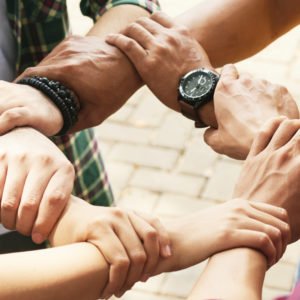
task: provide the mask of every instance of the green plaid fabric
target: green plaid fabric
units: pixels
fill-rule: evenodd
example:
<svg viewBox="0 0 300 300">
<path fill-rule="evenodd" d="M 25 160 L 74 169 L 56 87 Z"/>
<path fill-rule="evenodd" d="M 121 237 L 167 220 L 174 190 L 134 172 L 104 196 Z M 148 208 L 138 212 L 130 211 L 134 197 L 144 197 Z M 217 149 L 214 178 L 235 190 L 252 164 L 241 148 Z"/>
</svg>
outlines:
<svg viewBox="0 0 300 300">
<path fill-rule="evenodd" d="M 8 17 L 10 22 L 17 45 L 17 56 L 16 69 L 17 73 L 21 73 L 27 67 L 36 65 L 42 59 L 61 41 L 64 39 L 68 31 L 68 20 L 66 0 L 59 0 L 55 1 L 49 0 L 6 0 Z M 94 135 L 93 129 L 88 129 L 75 134 L 52 138 L 53 140 L 73 164 L 76 171 L 76 179 L 74 185 L 74 194 L 79 197 L 93 204 L 107 206 L 113 204 L 113 197 L 101 157 L 97 142 Z M 83 0 L 80 4 L 82 13 L 96 20 L 100 16 L 109 9 L 117 5 L 128 4 L 138 5 L 146 9 L 151 12 L 159 8 L 156 0 L 100 0 L 96 1 L 88 0 Z"/>
</svg>

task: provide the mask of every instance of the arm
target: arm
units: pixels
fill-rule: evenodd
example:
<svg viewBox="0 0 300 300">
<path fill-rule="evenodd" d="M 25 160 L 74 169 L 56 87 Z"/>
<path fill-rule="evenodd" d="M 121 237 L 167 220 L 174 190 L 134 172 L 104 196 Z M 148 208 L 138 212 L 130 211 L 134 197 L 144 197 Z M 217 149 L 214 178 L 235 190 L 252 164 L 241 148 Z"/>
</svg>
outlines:
<svg viewBox="0 0 300 300">
<path fill-rule="evenodd" d="M 25 300 L 40 299 L 47 300 L 55 299 L 59 300 L 68 299 L 80 300 L 91 299 L 97 299 L 107 280 L 108 276 L 108 267 L 103 257 L 96 248 L 96 247 L 88 243 L 80 243 L 51 249 L 2 255 L 0 257 L 1 268 L 0 277 L 1 281 L 0 298 L 15 300 L 21 299 Z"/>
<path fill-rule="evenodd" d="M 212 0 L 210 1 L 204 1 L 197 6 L 185 12 L 177 17 L 177 21 L 188 27 L 194 36 L 206 50 L 213 65 L 217 67 L 229 63 L 241 60 L 254 54 L 297 25 L 300 21 L 300 0 L 281 0 L 277 1 L 269 0 L 248 0 L 244 1 L 234 0 L 225 1 L 219 0 Z"/>
<path fill-rule="evenodd" d="M 158 4 L 156 0 L 150 0 L 140 1 L 132 0 L 125 5 L 116 0 L 101 2 L 97 1 L 92 6 L 88 2 L 86 9 L 94 12 L 83 11 L 95 19 L 98 17 L 97 21 L 86 37 L 67 38 L 47 56 L 37 68 L 28 69 L 22 76 L 41 75 L 61 81 L 78 95 L 82 103 L 82 108 L 78 123 L 74 131 L 93 126 L 100 123 L 122 106 L 129 97 L 142 85 L 142 81 L 133 66 L 119 50 L 104 43 L 103 38 L 107 33 L 118 32 L 131 22 L 142 16 L 149 16 L 150 12 L 158 9 Z M 56 134 L 62 128 L 62 118 L 60 113 L 54 105 L 41 93 L 37 94 L 33 88 L 26 87 L 34 97 L 24 97 L 26 89 L 17 85 L 2 82 L 3 88 L 1 90 L 0 95 L 3 100 L 0 104 L 0 112 L 3 113 L 0 122 L 0 132 L 4 133 L 17 126 L 27 125 L 33 127 L 48 136 Z M 95 111 L 95 107 L 101 105 L 101 110 Z M 52 111 L 51 118 L 48 117 L 50 109 Z M 99 18 L 100 10 L 103 15 Z M 15 101 L 7 101 L 12 99 Z"/>
<path fill-rule="evenodd" d="M 267 122 L 261 129 L 254 141 L 249 155 L 243 168 L 239 179 L 235 189 L 235 196 L 244 196 L 253 201 L 262 201 L 286 208 L 288 213 L 292 234 L 290 242 L 298 240 L 300 236 L 299 227 L 299 214 L 300 210 L 299 201 L 299 134 L 300 123 L 299 120 L 285 120 L 282 118 Z M 218 298 L 233 299 L 261 299 L 262 286 L 267 265 L 264 257 L 258 252 L 248 249 L 236 249 L 215 255 L 211 258 L 199 281 L 195 287 L 189 299 L 191 300 L 198 299 Z"/>
<path fill-rule="evenodd" d="M 77 244 L 39 251 L 4 255 L 0 255 L 0 280 L 1 284 L 0 295 L 1 299 L 58 299 L 97 299 L 104 289 L 109 279 L 110 269 L 96 241 L 95 232 L 99 226 L 91 226 L 97 215 L 99 221 L 99 209 L 74 198 L 72 198 L 61 217 L 50 238 L 52 244 L 57 245 L 78 242 Z M 235 200 L 212 208 L 206 211 L 202 211 L 188 217 L 184 217 L 165 224 L 172 243 L 173 255 L 166 258 L 160 258 L 151 275 L 184 268 L 199 262 L 215 252 L 239 246 L 251 246 L 261 250 L 268 258 L 269 263 L 274 260 L 277 253 L 280 257 L 282 250 L 277 242 L 286 236 L 285 223 L 275 216 L 279 214 L 279 209 L 271 206 L 260 204 L 250 205 L 247 201 Z M 100 232 L 97 238 L 102 240 L 106 236 Z M 123 224 L 124 230 L 128 232 L 129 227 Z M 195 234 L 186 236 L 186 232 L 194 232 Z M 209 232 L 198 228 L 210 228 Z M 113 238 L 113 233 L 109 233 L 110 238 Z M 264 223 L 270 224 L 267 229 Z M 90 243 L 79 243 L 88 240 Z M 98 250 L 93 245 L 89 244 L 94 243 Z M 95 210 L 93 215 L 91 209 Z M 125 292 L 126 288 L 119 295 Z M 263 245 L 260 241 L 264 241 Z"/>
<path fill-rule="evenodd" d="M 234 300 L 245 299 L 250 299 L 257 300 L 261 299 L 262 287 L 267 266 L 265 258 L 260 252 L 245 248 L 243 249 L 235 249 L 214 255 L 209 261 L 199 280 L 188 298 L 189 300 L 204 299 L 230 299 Z"/>
</svg>

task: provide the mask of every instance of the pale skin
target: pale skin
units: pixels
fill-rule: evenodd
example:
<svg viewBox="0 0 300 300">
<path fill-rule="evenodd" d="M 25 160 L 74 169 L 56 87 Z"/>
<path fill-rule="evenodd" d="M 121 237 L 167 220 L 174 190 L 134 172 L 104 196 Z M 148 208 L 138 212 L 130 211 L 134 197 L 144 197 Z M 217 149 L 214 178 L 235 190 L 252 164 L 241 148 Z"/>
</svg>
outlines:
<svg viewBox="0 0 300 300">
<path fill-rule="evenodd" d="M 1 216 L 5 227 L 9 229 L 16 229 L 27 235 L 31 235 L 34 242 L 41 243 L 47 239 L 61 212 L 65 206 L 72 190 L 72 183 L 74 179 L 74 171 L 70 163 L 63 157 L 58 149 L 52 151 L 43 156 L 55 166 L 43 169 L 43 180 L 40 181 L 41 170 L 34 164 L 30 163 L 32 154 L 30 148 L 17 144 L 23 159 L 19 160 L 17 176 L 11 174 L 15 167 L 13 160 L 7 160 L 2 164 L 1 183 L 1 191 L 4 197 L 1 203 Z M 60 113 L 47 97 L 32 87 L 0 81 L 1 99 L 5 99 L 0 108 L 2 118 L 0 122 L 2 128 L 14 123 L 16 128 L 25 124 L 22 120 L 30 119 L 34 122 L 30 126 L 38 129 L 46 135 L 50 136 L 55 134 L 62 125 L 63 120 Z M 110 32 L 116 32 L 139 17 L 150 15 L 147 11 L 139 6 L 129 5 L 121 5 L 110 10 L 99 19 L 87 35 L 100 37 Z M 31 144 L 31 135 L 22 137 L 24 144 Z M 1 156 L 12 157 L 12 153 L 9 149 L 2 151 Z M 6 111 L 8 101 L 16 109 Z M 29 106 L 22 103 L 24 98 L 31 99 Z M 36 114 L 33 121 L 32 113 Z M 5 173 L 8 167 L 10 173 Z M 68 173 L 64 169 L 68 167 Z"/>
<path fill-rule="evenodd" d="M 237 159 L 245 159 L 249 151 L 253 138 L 265 120 L 282 115 L 292 118 L 299 118 L 299 113 L 296 103 L 285 87 L 272 84 L 264 80 L 254 78 L 248 74 L 239 74 L 234 66 L 226 66 L 221 73 L 221 77 L 214 93 L 214 100 L 199 109 L 199 115 L 203 122 L 211 126 L 206 132 L 204 138 L 208 145 L 212 147 L 215 151 Z M 177 24 L 177 19 L 173 20 L 163 13 L 157 13 L 148 18 L 142 18 L 130 25 L 120 34 L 111 34 L 105 39 L 109 43 L 116 46 L 126 54 L 135 66 L 141 76 L 155 95 L 164 103 L 175 110 L 179 110 L 179 104 L 176 100 L 178 83 L 181 77 L 191 70 L 201 67 L 213 69 L 203 49 L 188 29 Z M 240 139 L 239 130 L 243 130 L 243 137 Z"/>
<path fill-rule="evenodd" d="M 179 16 L 175 19 L 176 23 L 186 25 L 186 30 L 181 26 L 172 28 L 172 21 L 160 25 L 173 29 L 173 34 L 184 34 L 188 41 L 188 30 L 191 34 L 190 43 L 200 42 L 206 50 L 210 58 L 210 63 L 205 52 L 200 46 L 195 44 L 190 61 L 179 58 L 179 62 L 185 61 L 188 63 L 179 68 L 177 73 L 172 69 L 168 76 L 161 74 L 163 78 L 168 78 L 168 85 L 173 82 L 169 90 L 162 91 L 159 86 L 152 89 L 159 97 L 163 91 L 161 99 L 167 106 L 179 111 L 176 92 L 179 78 L 192 68 L 202 66 L 212 68 L 211 64 L 217 66 L 226 62 L 243 58 L 257 51 L 294 26 L 299 22 L 299 1 L 294 0 L 286 1 L 222 1 L 216 0 L 206 2 Z M 39 67 L 27 70 L 26 75 L 37 74 L 46 76 L 66 82 L 68 86 L 74 89 L 80 97 L 83 109 L 79 117 L 79 122 L 74 129 L 75 130 L 100 123 L 120 107 L 132 93 L 142 85 L 142 80 L 122 53 L 104 43 L 99 37 L 104 37 L 107 33 L 116 32 L 122 29 L 129 23 L 142 16 L 149 16 L 146 11 L 136 6 L 130 5 L 122 5 L 112 9 L 101 18 L 89 33 L 93 38 L 70 38 L 53 52 L 54 58 L 50 55 Z M 2 83 L 2 90 L 11 90 L 0 97 L 4 100 L 0 107 L 1 114 L 0 121 L 0 132 L 5 132 L 13 127 L 26 125 L 34 127 L 47 135 L 57 133 L 62 125 L 62 119 L 60 114 L 45 97 L 28 87 L 17 87 L 13 84 Z M 213 128 L 206 136 L 207 143 L 212 146 L 214 150 L 238 158 L 245 158 L 248 148 L 243 145 L 239 145 L 245 149 L 238 153 L 232 153 L 231 148 L 226 150 L 226 145 L 231 145 L 219 131 L 212 131 L 218 125 L 215 117 L 213 103 L 201 107 L 200 113 L 202 120 Z M 95 86 L 99 86 L 89 80 L 85 82 L 85 77 L 75 72 L 86 69 L 90 75 L 99 67 L 100 74 L 90 77 L 100 79 L 105 73 L 108 79 L 114 76 L 115 87 L 111 89 L 104 81 L 101 86 L 104 90 L 95 90 Z M 33 233 L 41 234 L 42 238 L 33 240 L 39 242 L 47 237 L 54 220 L 46 211 L 42 214 L 47 217 L 34 227 Z M 73 69 L 73 57 L 86 58 L 90 61 L 88 52 L 94 57 L 99 56 L 99 64 Z M 261 121 L 274 116 L 269 114 L 268 108 L 262 115 L 252 116 L 249 121 L 257 120 L 257 125 L 261 125 Z M 153 79 L 153 73 L 161 64 L 153 59 L 152 68 L 147 64 L 147 69 Z M 289 113 L 277 112 L 292 118 L 298 117 L 298 110 L 289 108 Z M 24 94 L 28 93 L 31 89 L 30 100 L 24 103 Z M 119 91 L 110 99 L 107 94 L 110 90 Z M 234 48 L 227 44 L 233 39 L 239 47 Z M 257 20 L 254 25 L 250 21 L 254 12 Z M 149 80 L 140 72 L 145 82 L 151 87 Z M 73 54 L 70 61 L 64 54 L 68 52 Z M 65 203 L 58 199 L 59 211 Z M 47 114 L 53 110 L 50 124 Z M 289 107 L 294 106 L 292 100 L 286 103 Z M 171 34 L 167 34 L 171 39 L 166 42 L 175 41 Z M 159 15 L 151 18 L 158 23 Z M 216 145 L 221 145 L 222 141 L 224 149 L 218 149 Z M 138 24 L 143 26 L 144 19 L 140 19 Z M 248 137 L 249 146 L 254 135 Z M 128 34 L 135 33 L 132 26 Z M 217 34 L 222 25 L 222 35 Z M 102 99 L 98 99 L 98 95 L 106 95 Z M 67 190 L 62 190 L 61 194 L 68 194 Z M 9 96 L 16 101 L 7 101 Z M 259 28 L 260 36 L 255 35 Z M 203 17 L 198 19 L 199 11 Z M 170 80 L 170 74 L 176 75 Z M 98 104 L 102 109 L 95 109 Z M 223 25 L 226 18 L 226 29 Z M 116 69 L 119 77 L 115 77 Z M 216 12 L 222 12 L 215 17 Z M 60 67 L 55 69 L 55 63 Z M 161 32 L 163 37 L 166 32 Z M 37 198 L 41 199 L 41 194 Z"/>
<path fill-rule="evenodd" d="M 52 245 L 57 246 L 69 243 L 70 236 L 75 235 L 78 239 L 76 244 L 51 249 L 13 254 L 1 255 L 0 260 L 2 267 L 0 273 L 1 283 L 0 298 L 19 299 L 96 299 L 103 294 L 109 275 L 109 266 L 93 241 L 89 240 L 90 223 L 83 216 L 82 212 L 90 205 L 73 197 L 66 208 L 50 238 Z M 265 254 L 270 265 L 275 262 L 282 254 L 289 236 L 289 227 L 286 221 L 286 213 L 283 209 L 261 203 L 252 205 L 240 198 L 221 205 L 164 223 L 172 243 L 173 255 L 167 258 L 160 258 L 149 276 L 165 272 L 182 269 L 197 263 L 203 260 L 214 253 L 223 250 L 241 246 L 249 246 L 256 247 Z M 119 296 L 132 286 L 125 286 L 118 295 Z M 196 232 L 187 238 L 186 232 Z M 96 215 L 90 215 L 90 219 L 97 219 Z M 34 270 L 28 278 L 27 274 L 29 270 Z M 204 238 L 207 243 L 202 243 Z M 91 208 L 97 210 L 96 206 Z M 129 213 L 122 211 L 125 215 Z M 206 228 L 200 231 L 199 228 Z M 79 243 L 86 241 L 89 243 Z"/>
<path fill-rule="evenodd" d="M 134 77 L 136 80 L 134 84 L 129 88 L 129 93 L 127 94 L 125 92 L 125 97 L 126 99 L 126 95 L 127 95 L 131 93 L 130 88 L 133 90 L 134 90 L 141 85 L 141 82 L 138 76 L 137 77 L 135 73 Z M 19 115 L 17 114 L 17 118 L 15 118 L 9 119 L 12 121 L 11 125 L 14 121 L 16 122 L 18 122 L 16 121 L 21 119 L 19 118 L 18 117 Z M 100 116 L 100 120 L 103 120 L 107 114 L 105 115 Z M 11 113 L 11 116 L 15 117 L 14 113 Z M 114 107 L 115 110 L 117 108 L 119 104 Z M 95 40 L 95 44 L 97 41 L 98 40 Z M 129 78 L 131 77 L 129 76 L 128 76 Z M 56 123 L 59 124 L 59 123 L 60 122 Z M 129 73 L 132 74 L 134 73 Z M 204 107 L 203 109 L 205 109 Z M 98 117 L 97 115 L 96 117 Z M 59 119 L 58 117 L 57 119 Z M 76 46 L 76 43 L 75 44 Z M 9 117 L 9 114 L 8 115 Z M 61 120 L 60 121 L 61 123 Z"/>
<path fill-rule="evenodd" d="M 264 125 L 255 139 L 235 190 L 235 195 L 242 195 L 247 196 L 250 201 L 260 201 L 287 208 L 292 231 L 291 242 L 298 240 L 300 236 L 299 228 L 299 193 L 298 189 L 299 185 L 299 138 L 300 120 L 294 120 L 276 119 L 268 122 Z M 262 287 L 267 266 L 265 258 L 258 252 L 248 249 L 236 249 L 217 254 L 212 257 L 189 298 L 190 300 L 206 298 L 239 299 L 261 299 Z M 276 183 L 275 193 L 270 193 L 270 183 Z M 257 185 L 258 181 L 263 184 Z"/>
</svg>

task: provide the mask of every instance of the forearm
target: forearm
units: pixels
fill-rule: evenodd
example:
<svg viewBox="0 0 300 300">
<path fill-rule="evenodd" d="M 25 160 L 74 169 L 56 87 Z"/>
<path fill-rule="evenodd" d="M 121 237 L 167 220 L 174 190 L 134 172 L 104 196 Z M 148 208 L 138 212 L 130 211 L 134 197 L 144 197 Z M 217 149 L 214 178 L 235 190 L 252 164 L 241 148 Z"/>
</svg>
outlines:
<svg viewBox="0 0 300 300">
<path fill-rule="evenodd" d="M 102 16 L 98 20 L 95 24 L 87 34 L 87 35 L 91 35 L 101 37 L 105 37 L 107 34 L 112 33 L 119 32 L 129 24 L 134 21 L 140 17 L 148 16 L 151 14 L 143 8 L 136 5 L 120 5 L 114 7 L 110 9 Z"/>
<path fill-rule="evenodd" d="M 261 299 L 262 287 L 266 270 L 266 259 L 262 254 L 254 250 L 243 248 L 231 250 L 214 255 L 210 260 L 188 299 L 190 300 L 203 299 L 230 299 L 234 300 L 243 299 Z"/>
<path fill-rule="evenodd" d="M 47 300 L 58 299 L 56 300 L 72 299 L 76 300 L 97 299 L 107 280 L 107 266 L 102 256 L 94 246 L 88 243 L 80 243 L 51 249 L 2 255 L 0 257 L 1 270 L 0 273 L 0 299 L 19 300 L 17 299 L 30 300 L 35 299 Z"/>
<path fill-rule="evenodd" d="M 218 67 L 230 62 L 230 63 L 238 61 L 254 54 L 299 23 L 300 19 L 300 9 L 299 0 L 282 0 L 278 1 L 268 0 L 248 0 L 244 1 L 234 0 L 225 1 L 221 0 L 212 0 L 210 1 L 204 1 L 196 7 L 189 10 L 177 17 L 178 22 L 182 23 L 188 27 L 207 52 L 213 65 Z"/>
</svg>

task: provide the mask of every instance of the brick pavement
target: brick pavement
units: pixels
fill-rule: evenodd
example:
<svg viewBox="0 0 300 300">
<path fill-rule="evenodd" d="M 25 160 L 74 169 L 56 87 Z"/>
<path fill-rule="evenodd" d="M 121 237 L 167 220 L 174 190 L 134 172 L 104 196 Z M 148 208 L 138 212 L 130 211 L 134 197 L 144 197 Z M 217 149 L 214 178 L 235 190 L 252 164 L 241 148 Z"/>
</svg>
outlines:
<svg viewBox="0 0 300 300">
<path fill-rule="evenodd" d="M 146 88 L 142 88 L 128 102 L 122 109 L 97 128 L 97 132 L 103 151 L 111 182 L 120 206 L 156 213 L 163 217 L 175 217 L 181 214 L 204 208 L 230 198 L 234 183 L 239 173 L 241 163 L 215 154 L 202 142 L 202 131 L 193 129 L 193 124 L 175 113 L 166 109 Z M 300 51 L 300 28 L 297 28 L 262 52 L 250 59 L 238 64 L 240 71 L 246 71 L 274 82 L 283 83 L 288 87 L 294 96 L 300 100 L 300 91 L 299 87 L 300 77 Z M 190 269 L 170 274 L 163 274 L 151 279 L 145 284 L 139 283 L 121 299 L 128 300 L 178 300 L 185 299 L 203 267 L 203 263 Z M 265 282 L 263 299 L 267 300 L 290 290 L 294 277 L 296 263 L 300 255 L 300 243 L 290 246 L 281 261 L 267 273 Z M 181 11 L 196 4 L 199 0 L 182 1 L 178 0 L 161 0 L 164 8 L 170 15 L 176 15 Z M 90 23 L 79 16 L 73 5 L 72 12 L 72 21 L 76 32 L 83 33 L 88 27 Z"/>
</svg>

